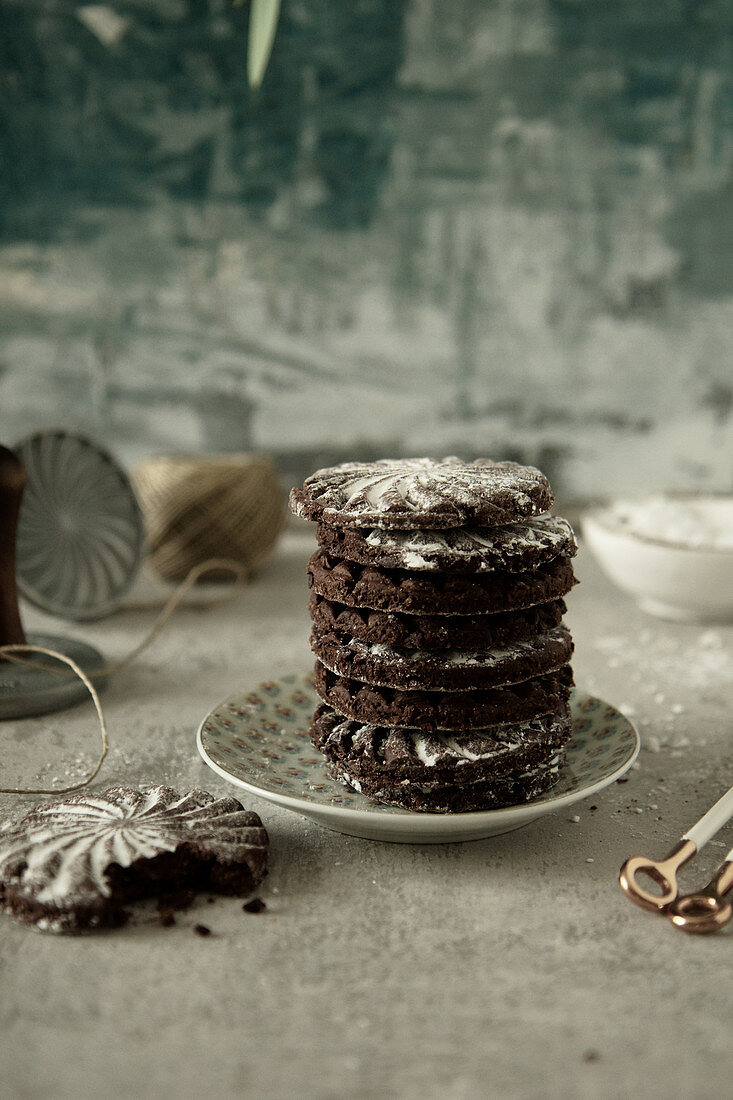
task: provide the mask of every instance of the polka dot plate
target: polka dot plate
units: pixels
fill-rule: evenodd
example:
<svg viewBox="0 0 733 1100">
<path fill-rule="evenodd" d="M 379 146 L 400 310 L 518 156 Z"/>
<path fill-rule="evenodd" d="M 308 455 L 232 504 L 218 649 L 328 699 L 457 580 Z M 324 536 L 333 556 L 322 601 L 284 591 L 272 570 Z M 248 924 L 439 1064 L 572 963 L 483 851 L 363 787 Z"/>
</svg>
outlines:
<svg viewBox="0 0 733 1100">
<path fill-rule="evenodd" d="M 411 843 L 440 843 L 479 839 L 514 830 L 548 813 L 568 807 L 614 782 L 630 768 L 640 748 L 639 735 L 625 716 L 604 701 L 576 690 L 571 699 L 574 729 L 558 784 L 532 802 L 501 809 L 451 814 L 420 813 L 387 806 L 329 779 L 322 756 L 311 745 L 308 730 L 317 699 L 310 676 L 296 674 L 260 684 L 251 691 L 239 693 L 217 706 L 202 722 L 197 735 L 197 747 L 204 761 L 222 778 L 264 799 L 294 811 L 330 829 L 369 839 Z"/>
</svg>

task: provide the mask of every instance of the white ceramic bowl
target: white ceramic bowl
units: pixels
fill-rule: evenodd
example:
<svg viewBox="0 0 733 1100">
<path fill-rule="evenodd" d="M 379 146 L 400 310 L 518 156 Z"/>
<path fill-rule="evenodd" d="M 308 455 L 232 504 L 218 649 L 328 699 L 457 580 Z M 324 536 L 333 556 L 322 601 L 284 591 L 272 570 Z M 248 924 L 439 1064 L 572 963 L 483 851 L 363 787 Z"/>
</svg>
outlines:
<svg viewBox="0 0 733 1100">
<path fill-rule="evenodd" d="M 589 546 L 610 578 L 622 589 L 634 596 L 643 610 L 660 617 L 682 621 L 715 622 L 733 621 L 733 496 L 667 495 L 614 503 L 587 512 L 582 518 L 582 529 Z"/>
</svg>

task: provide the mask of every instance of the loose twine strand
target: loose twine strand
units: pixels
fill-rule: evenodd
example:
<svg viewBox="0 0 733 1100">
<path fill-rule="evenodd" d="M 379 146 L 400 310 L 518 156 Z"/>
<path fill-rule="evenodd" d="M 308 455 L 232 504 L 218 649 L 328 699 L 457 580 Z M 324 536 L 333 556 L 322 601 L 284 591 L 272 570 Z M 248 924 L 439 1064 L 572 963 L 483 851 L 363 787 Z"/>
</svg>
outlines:
<svg viewBox="0 0 733 1100">
<path fill-rule="evenodd" d="M 66 794 L 80 789 L 90 784 L 100 771 L 108 751 L 109 741 L 105 718 L 98 694 L 91 680 L 73 659 L 57 651 L 30 644 L 0 646 L 0 657 L 7 657 L 11 662 L 42 670 L 57 676 L 76 677 L 80 679 L 90 694 L 98 716 L 101 744 L 101 750 L 95 766 L 83 780 L 69 786 L 48 788 L 0 788 L 0 794 Z M 215 571 L 225 571 L 234 574 L 236 578 L 233 591 L 241 587 L 246 579 L 246 570 L 241 563 L 228 559 L 212 558 L 193 567 L 179 586 L 171 595 L 146 635 L 125 657 L 94 671 L 94 675 L 107 677 L 118 673 L 149 647 L 158 636 L 186 594 L 204 574 Z M 33 653 L 51 657 L 64 664 L 68 668 L 52 668 L 20 655 Z"/>
<path fill-rule="evenodd" d="M 108 750 L 108 737 L 105 719 L 97 691 L 88 677 L 74 660 L 54 650 L 34 645 L 2 645 L 0 649 L 0 653 L 16 663 L 45 668 L 37 663 L 23 660 L 18 654 L 31 652 L 51 657 L 68 666 L 74 675 L 80 679 L 90 693 L 98 716 L 102 748 L 96 764 L 86 778 L 75 784 L 60 788 L 0 788 L 0 794 L 60 794 L 72 792 L 89 784 L 96 776 L 100 770 Z M 50 672 L 57 670 L 45 669 Z"/>
</svg>

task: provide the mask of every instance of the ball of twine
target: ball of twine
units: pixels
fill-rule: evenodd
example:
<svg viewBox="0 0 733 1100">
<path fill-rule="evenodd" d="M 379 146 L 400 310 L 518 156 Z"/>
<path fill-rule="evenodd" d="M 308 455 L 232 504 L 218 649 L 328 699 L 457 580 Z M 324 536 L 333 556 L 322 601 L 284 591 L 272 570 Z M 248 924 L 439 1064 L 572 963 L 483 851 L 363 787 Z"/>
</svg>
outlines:
<svg viewBox="0 0 733 1100">
<path fill-rule="evenodd" d="M 227 454 L 190 457 L 164 456 L 144 460 L 133 470 L 133 480 L 143 513 L 148 537 L 149 564 L 164 580 L 181 581 L 193 567 L 213 558 L 225 558 L 239 563 L 247 575 L 271 553 L 284 523 L 284 497 L 273 463 L 265 457 L 246 454 Z"/>
</svg>

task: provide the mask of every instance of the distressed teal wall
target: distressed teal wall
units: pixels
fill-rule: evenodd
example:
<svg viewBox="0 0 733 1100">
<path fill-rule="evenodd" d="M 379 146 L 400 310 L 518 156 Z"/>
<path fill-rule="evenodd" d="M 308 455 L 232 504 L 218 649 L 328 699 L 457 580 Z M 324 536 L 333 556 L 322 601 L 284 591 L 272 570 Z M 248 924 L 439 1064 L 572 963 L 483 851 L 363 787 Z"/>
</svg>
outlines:
<svg viewBox="0 0 733 1100">
<path fill-rule="evenodd" d="M 357 454 L 451 451 L 515 456 L 542 463 L 563 491 L 583 497 L 638 484 L 730 487 L 733 473 L 733 2 L 562 0 L 285 0 L 273 56 L 261 91 L 248 90 L 245 70 L 247 9 L 223 0 L 136 0 L 88 6 L 57 0 L 3 0 L 0 14 L 0 436 L 9 439 L 49 423 L 85 427 L 131 457 L 155 450 L 266 448 L 293 477 L 319 462 Z"/>
</svg>

